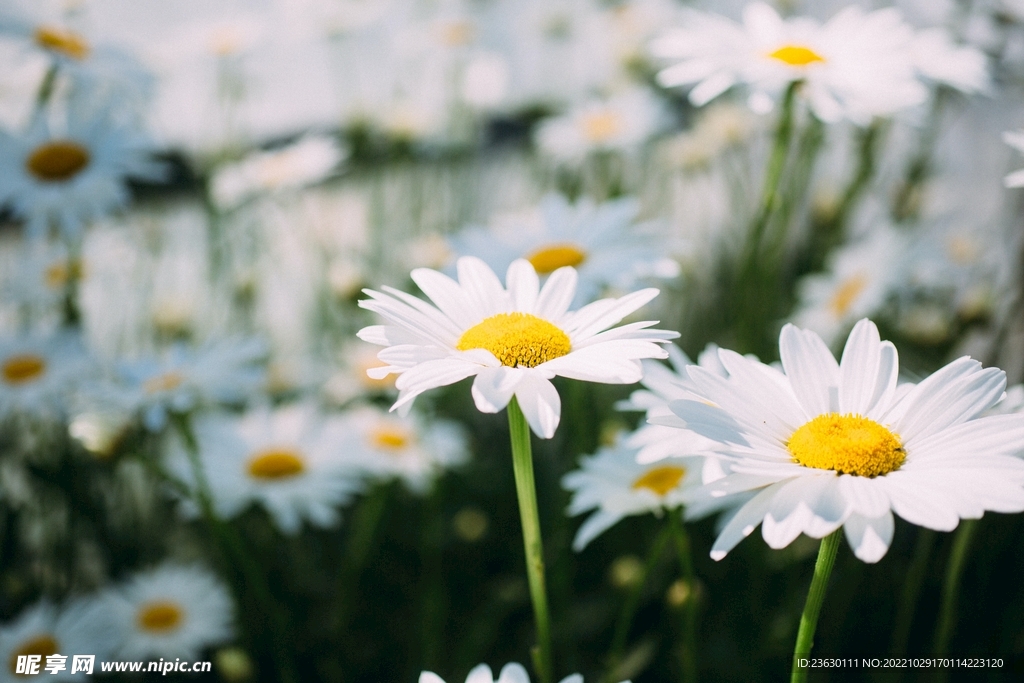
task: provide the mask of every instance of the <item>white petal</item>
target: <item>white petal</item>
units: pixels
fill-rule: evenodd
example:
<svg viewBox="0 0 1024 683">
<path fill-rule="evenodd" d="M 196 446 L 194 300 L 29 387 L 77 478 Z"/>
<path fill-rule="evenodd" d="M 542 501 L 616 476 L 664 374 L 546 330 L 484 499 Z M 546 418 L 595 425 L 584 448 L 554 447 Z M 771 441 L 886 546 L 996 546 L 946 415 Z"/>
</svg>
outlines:
<svg viewBox="0 0 1024 683">
<path fill-rule="evenodd" d="M 573 674 L 561 680 L 560 683 L 584 683 L 584 677 L 580 674 Z"/>
<path fill-rule="evenodd" d="M 604 510 L 599 510 L 588 517 L 578 530 L 572 545 L 574 551 L 580 552 L 595 538 L 622 519 L 622 515 Z"/>
<path fill-rule="evenodd" d="M 854 513 L 871 518 L 878 517 L 890 509 L 890 502 L 883 486 L 878 485 L 875 479 L 846 474 L 839 476 L 838 486 L 839 492 L 850 505 Z"/>
<path fill-rule="evenodd" d="M 785 374 L 789 378 L 795 394 L 810 417 L 836 411 L 838 407 L 839 366 L 828 348 L 818 335 L 811 331 L 800 329 L 791 324 L 786 324 L 780 335 L 780 354 Z"/>
<path fill-rule="evenodd" d="M 787 546 L 803 532 L 812 537 L 821 538 L 840 526 L 848 514 L 847 507 L 835 486 L 836 477 L 830 473 L 819 475 L 807 475 L 794 479 L 779 489 L 774 497 L 764 518 L 762 536 L 770 547 L 777 549 Z"/>
<path fill-rule="evenodd" d="M 876 563 L 886 554 L 891 542 L 894 531 L 894 521 L 892 513 L 887 510 L 882 514 L 876 517 L 869 517 L 857 514 L 851 515 L 844 525 L 844 529 L 847 540 L 857 558 L 867 563 Z"/>
<path fill-rule="evenodd" d="M 508 663 L 501 670 L 497 683 L 530 683 L 529 677 L 524 667 L 517 663 Z"/>
<path fill-rule="evenodd" d="M 535 373 L 528 373 L 520 381 L 515 391 L 515 395 L 524 415 L 532 430 L 539 436 L 546 439 L 552 437 L 559 423 L 560 415 L 560 399 L 556 389 L 550 381 Z"/>
<path fill-rule="evenodd" d="M 471 392 L 477 409 L 485 413 L 496 413 L 505 408 L 512 397 L 518 383 L 524 375 L 522 371 L 514 368 L 501 367 L 497 368 L 488 368 L 479 372 L 474 380 Z"/>
<path fill-rule="evenodd" d="M 486 316 L 485 312 L 475 308 L 471 300 L 458 283 L 442 273 L 431 269 L 421 268 L 412 271 L 411 278 L 419 287 L 437 306 L 441 311 L 462 328 L 467 328 L 477 323 Z"/>
<path fill-rule="evenodd" d="M 507 293 L 495 273 L 481 260 L 475 257 L 466 256 L 459 258 L 456 265 L 459 282 L 472 305 L 486 317 L 502 312 L 506 312 L 510 306 L 510 300 Z"/>
<path fill-rule="evenodd" d="M 455 383 L 480 371 L 481 366 L 458 359 L 443 359 L 423 363 L 407 370 L 396 379 L 396 387 L 402 392 L 399 400 L 391 407 L 392 411 L 411 401 L 422 392 L 430 389 Z"/>
<path fill-rule="evenodd" d="M 658 295 L 660 291 L 652 287 L 634 292 L 618 299 L 608 300 L 601 300 L 588 305 L 576 312 L 564 330 L 574 342 L 580 342 L 619 322 L 626 316 L 639 309 Z"/>
<path fill-rule="evenodd" d="M 902 518 L 916 525 L 940 531 L 952 531 L 959 522 L 959 516 L 939 492 L 929 488 L 922 487 L 919 478 L 912 474 L 898 471 L 882 477 L 876 478 L 880 485 L 884 487 L 890 499 L 893 511 Z"/>
<path fill-rule="evenodd" d="M 480 664 L 473 668 L 468 675 L 465 683 L 494 683 L 492 670 L 485 664 Z"/>
<path fill-rule="evenodd" d="M 770 505 L 773 496 L 787 481 L 783 481 L 767 487 L 740 508 L 721 531 L 712 548 L 710 555 L 713 560 L 719 561 L 744 538 L 750 535 L 762 521 Z"/>
<path fill-rule="evenodd" d="M 730 414 L 718 407 L 697 401 L 687 400 L 670 401 L 669 406 L 675 416 L 681 419 L 685 428 L 705 437 L 724 444 L 749 445 L 743 428 Z M 678 423 L 670 418 L 665 420 L 659 417 L 652 417 L 648 420 L 653 424 L 664 424 L 668 426 L 678 426 Z"/>
<path fill-rule="evenodd" d="M 864 319 L 856 324 L 849 337 L 843 352 L 840 367 L 839 396 L 839 411 L 844 414 L 849 413 L 868 416 L 877 405 L 887 406 L 895 390 L 898 372 L 898 358 L 896 348 L 889 342 L 882 342 L 876 326 L 870 320 Z"/>
<path fill-rule="evenodd" d="M 550 321 L 557 321 L 565 315 L 575 296 L 578 278 L 577 271 L 569 266 L 558 269 L 549 275 L 537 299 L 534 311 L 537 316 Z"/>
<path fill-rule="evenodd" d="M 445 683 L 437 674 L 430 672 L 425 671 L 420 674 L 420 676 L 417 683 Z M 491 683 L 490 681 L 487 683 Z"/>
</svg>

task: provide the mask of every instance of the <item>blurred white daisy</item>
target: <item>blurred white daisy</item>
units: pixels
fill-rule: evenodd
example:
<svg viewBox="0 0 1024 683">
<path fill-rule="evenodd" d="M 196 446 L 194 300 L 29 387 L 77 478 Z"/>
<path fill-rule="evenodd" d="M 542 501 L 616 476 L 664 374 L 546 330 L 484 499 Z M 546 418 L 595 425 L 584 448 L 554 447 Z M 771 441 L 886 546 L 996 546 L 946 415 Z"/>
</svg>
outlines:
<svg viewBox="0 0 1024 683">
<path fill-rule="evenodd" d="M 393 377 L 374 378 L 369 375 L 367 371 L 384 365 L 376 358 L 379 350 L 376 346 L 359 340 L 355 340 L 345 345 L 337 355 L 341 368 L 334 372 L 323 385 L 324 394 L 333 402 L 341 406 L 357 398 L 384 394 L 392 395 L 396 392 Z"/>
<path fill-rule="evenodd" d="M 837 343 L 858 319 L 877 313 L 904 273 L 897 265 L 907 255 L 907 237 L 888 227 L 879 227 L 861 240 L 844 246 L 830 256 L 827 271 L 806 276 L 798 285 L 799 304 L 791 319 L 797 326 L 814 331 L 830 345 Z"/>
<path fill-rule="evenodd" d="M 666 255 L 666 236 L 659 233 L 657 223 L 638 221 L 639 203 L 630 197 L 597 204 L 586 198 L 572 204 L 561 195 L 548 194 L 535 210 L 499 219 L 492 228 L 470 228 L 449 239 L 453 252 L 460 256 L 476 256 L 497 272 L 505 270 L 515 259 L 527 259 L 540 276 L 547 276 L 559 268 L 569 266 L 576 269 L 579 277 L 574 305 L 588 303 L 609 289 L 623 291 L 634 288 L 640 280 L 651 278 L 670 279 L 679 275 L 679 263 Z"/>
<path fill-rule="evenodd" d="M 233 606 L 229 593 L 218 577 L 199 565 L 190 566 L 167 564 L 135 575 L 124 584 L 108 591 L 106 598 L 122 638 L 114 656 L 125 659 L 164 658 L 198 659 L 204 648 L 231 639 L 233 632 Z"/>
<path fill-rule="evenodd" d="M 1020 152 L 1024 152 L 1024 130 L 1003 132 L 1003 138 L 1004 142 Z M 1011 188 L 1024 187 L 1024 169 L 1010 173 L 1004 177 L 1004 182 L 1005 186 Z"/>
<path fill-rule="evenodd" d="M 467 676 L 465 683 L 530 683 L 529 676 L 524 667 L 517 663 L 508 663 L 501 669 L 498 679 L 494 678 L 491 668 L 485 664 L 481 664 L 473 668 Z M 418 679 L 418 683 L 445 683 L 436 673 L 423 671 Z M 561 680 L 560 683 L 583 683 L 583 677 L 579 674 L 573 674 Z"/>
<path fill-rule="evenodd" d="M 263 408 L 254 409 L 238 417 L 214 413 L 201 414 L 193 422 L 193 429 L 202 464 L 211 489 L 214 507 L 221 517 L 230 518 L 240 514 L 253 502 L 258 502 L 266 509 L 280 530 L 288 535 L 299 532 L 303 518 L 320 527 L 330 527 L 339 521 L 338 507 L 347 503 L 360 484 L 344 461 L 340 450 L 344 435 L 337 419 L 326 418 L 310 405 L 300 404 L 273 409 Z M 181 480 L 193 482 L 192 469 L 180 438 L 172 441 L 169 466 Z M 182 510 L 193 517 L 197 511 L 190 502 L 185 502 Z"/>
<path fill-rule="evenodd" d="M 87 675 L 83 672 L 72 673 L 72 654 L 94 654 L 98 661 L 108 660 L 117 642 L 118 633 L 103 601 L 95 599 L 79 599 L 59 609 L 48 602 L 41 602 L 27 609 L 11 623 L 0 626 L 0 683 L 12 683 L 25 680 L 27 676 L 16 674 L 17 658 L 23 655 L 40 655 L 39 675 L 47 680 L 83 680 Z M 45 671 L 48 655 L 67 655 L 64 671 Z M 96 664 L 94 673 L 98 673 L 100 668 Z"/>
<path fill-rule="evenodd" d="M 762 522 L 762 535 L 771 548 L 784 548 L 802 533 L 819 539 L 842 527 L 856 556 L 867 563 L 878 562 L 888 550 L 894 531 L 893 512 L 915 525 L 943 531 L 953 530 L 961 519 L 979 519 L 985 511 L 1020 512 L 1024 509 L 1024 418 L 1020 414 L 981 416 L 1004 396 L 1005 373 L 963 356 L 915 385 L 897 391 L 898 358 L 894 345 L 881 341 L 875 325 L 866 319 L 854 326 L 839 364 L 818 335 L 787 324 L 779 338 L 784 377 L 764 371 L 766 366 L 727 350 L 718 353 L 730 376 L 728 380 L 697 367 L 686 371 L 704 401 L 682 400 L 671 403 L 674 417 L 658 419 L 663 424 L 683 426 L 720 441 L 732 472 L 687 497 L 687 502 L 745 492 L 756 494 L 732 515 L 713 546 L 711 556 L 718 561 Z"/>
<path fill-rule="evenodd" d="M 561 163 L 574 164 L 582 163 L 591 153 L 613 151 L 627 154 L 635 152 L 647 141 L 664 130 L 669 122 L 664 105 L 653 93 L 643 88 L 633 88 L 607 98 L 591 99 L 576 105 L 564 114 L 541 121 L 535 132 L 535 142 L 540 152 Z"/>
<path fill-rule="evenodd" d="M 656 57 L 678 62 L 658 73 L 657 81 L 665 87 L 695 85 L 688 96 L 693 104 L 700 107 L 739 83 L 751 88 L 750 104 L 756 111 L 767 111 L 791 83 L 802 82 L 801 93 L 818 119 L 829 122 L 845 119 L 864 125 L 876 116 L 887 116 L 925 101 L 929 91 L 918 78 L 919 65 L 915 59 L 915 31 L 893 7 L 869 12 L 855 6 L 847 7 L 823 25 L 806 17 L 782 19 L 775 9 L 760 1 L 745 6 L 742 25 L 717 15 L 690 11 L 683 26 L 669 31 L 651 45 Z M 917 44 L 923 51 L 927 44 Z"/>
<path fill-rule="evenodd" d="M 348 156 L 349 152 L 334 137 L 323 135 L 308 135 L 285 147 L 267 151 L 254 152 L 242 160 L 219 168 L 210 179 L 210 194 L 214 204 L 223 210 L 232 209 L 248 199 L 261 194 L 299 188 L 317 183 L 329 177 Z"/>
<path fill-rule="evenodd" d="M 113 123 L 105 111 L 85 116 L 73 109 L 69 114 L 66 130 L 55 131 L 43 116 L 37 116 L 25 135 L 12 135 L 0 130 L 0 203 L 8 203 L 15 215 L 25 220 L 29 234 L 36 237 L 43 236 L 53 227 L 66 238 L 76 241 L 87 224 L 125 205 L 130 197 L 126 183 L 128 177 L 156 180 L 162 177 L 163 167 L 149 158 L 152 149 L 146 140 L 129 128 Z"/>
<path fill-rule="evenodd" d="M 985 92 L 991 88 L 986 55 L 975 47 L 956 44 L 945 29 L 934 28 L 918 31 L 912 46 L 914 62 L 920 76 L 928 80 L 946 85 L 966 93 L 974 93 Z"/>
<path fill-rule="evenodd" d="M 457 424 L 442 419 L 425 420 L 414 414 L 402 417 L 391 414 L 379 408 L 367 406 L 353 409 L 342 418 L 342 441 L 339 445 L 346 461 L 355 469 L 375 479 L 399 478 L 410 490 L 423 494 L 443 470 L 467 462 L 468 453 L 465 434 Z"/>
<path fill-rule="evenodd" d="M 644 321 L 611 328 L 659 294 L 656 289 L 645 289 L 617 299 L 602 299 L 570 313 L 578 275 L 572 267 L 560 268 L 551 274 L 541 290 L 536 269 L 526 260 L 515 260 L 508 268 L 505 288 L 484 261 L 467 256 L 457 260 L 458 282 L 439 272 L 427 269 L 415 269 L 410 276 L 435 306 L 390 287 L 381 292 L 365 290 L 371 298 L 358 304 L 381 315 L 388 324 L 363 328 L 358 335 L 365 341 L 387 347 L 377 357 L 389 365 L 367 372 L 375 378 L 399 373 L 396 385 L 401 394 L 391 410 L 409 405 L 422 392 L 474 376 L 472 393 L 477 408 L 484 413 L 497 413 L 515 396 L 532 430 L 542 438 L 552 437 L 560 419 L 560 397 L 550 380 L 557 376 L 602 383 L 631 384 L 642 377 L 640 359 L 666 357 L 659 345 L 677 333 L 648 328 L 656 322 Z"/>
<path fill-rule="evenodd" d="M 573 516 L 594 510 L 579 529 L 573 541 L 573 549 L 578 552 L 583 550 L 592 540 L 627 516 L 652 513 L 660 516 L 665 511 L 678 515 L 674 510 L 684 504 L 683 490 L 702 484 L 701 470 L 704 458 L 677 458 L 653 464 L 638 464 L 637 450 L 620 442 L 614 446 L 603 448 L 593 455 L 582 458 L 578 469 L 571 471 L 562 478 L 562 487 L 574 493 L 566 514 Z"/>
<path fill-rule="evenodd" d="M 71 396 L 79 384 L 93 369 L 90 359 L 78 336 L 71 333 L 59 332 L 48 336 L 32 335 L 10 338 L 0 338 L 0 421 L 15 413 L 41 415 L 59 412 L 66 407 Z"/>
</svg>

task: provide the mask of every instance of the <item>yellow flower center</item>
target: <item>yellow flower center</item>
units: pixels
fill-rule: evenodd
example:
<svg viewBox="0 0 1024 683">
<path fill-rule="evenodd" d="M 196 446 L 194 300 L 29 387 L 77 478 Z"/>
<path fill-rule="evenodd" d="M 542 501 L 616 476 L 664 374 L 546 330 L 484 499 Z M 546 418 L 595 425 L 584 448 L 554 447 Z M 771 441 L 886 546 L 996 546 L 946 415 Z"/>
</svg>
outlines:
<svg viewBox="0 0 1024 683">
<path fill-rule="evenodd" d="M 80 61 L 89 55 L 90 47 L 83 37 L 73 32 L 55 27 L 41 26 L 35 30 L 34 37 L 36 44 L 42 48 L 59 53 Z"/>
<path fill-rule="evenodd" d="M 371 443 L 377 448 L 388 451 L 399 451 L 409 446 L 413 439 L 409 431 L 397 425 L 382 424 L 376 427 L 371 431 L 370 438 Z"/>
<path fill-rule="evenodd" d="M 9 669 L 12 674 L 16 674 L 17 668 L 17 661 L 19 656 L 38 655 L 42 655 L 44 663 L 46 656 L 58 653 L 59 644 L 53 636 L 48 634 L 40 634 L 24 642 L 18 647 L 11 652 L 9 663 Z"/>
<path fill-rule="evenodd" d="M 786 45 L 775 50 L 767 56 L 792 66 L 806 66 L 812 63 L 825 61 L 827 60 L 809 47 L 796 45 Z"/>
<path fill-rule="evenodd" d="M 582 123 L 584 135 L 589 142 L 596 143 L 601 143 L 606 142 L 620 132 L 622 124 L 619 116 L 612 112 L 605 111 L 591 114 L 586 116 Z"/>
<path fill-rule="evenodd" d="M 150 395 L 167 391 L 171 391 L 179 387 L 184 381 L 184 377 L 178 372 L 173 371 L 154 376 L 143 383 L 143 389 L 145 393 Z"/>
<path fill-rule="evenodd" d="M 22 384 L 39 379 L 46 371 L 46 360 L 40 356 L 33 354 L 18 354 L 8 357 L 0 366 L 0 375 L 6 383 L 14 385 Z"/>
<path fill-rule="evenodd" d="M 515 312 L 497 314 L 486 319 L 464 332 L 456 345 L 457 350 L 484 349 L 491 352 L 504 365 L 510 367 L 533 367 L 567 354 L 571 351 L 571 340 L 563 331 L 551 323 L 528 313 Z"/>
<path fill-rule="evenodd" d="M 250 459 L 248 467 L 249 474 L 256 479 L 271 480 L 287 479 L 299 475 L 305 471 L 305 463 L 300 454 L 293 450 L 279 449 L 272 449 L 260 452 Z"/>
<path fill-rule="evenodd" d="M 663 466 L 650 469 L 632 483 L 632 490 L 647 489 L 660 496 L 664 496 L 677 487 L 686 474 L 685 468 L 677 466 Z"/>
<path fill-rule="evenodd" d="M 828 303 L 829 308 L 837 318 L 845 316 L 857 298 L 868 284 L 868 278 L 862 274 L 858 274 L 843 281 L 833 294 Z"/>
<path fill-rule="evenodd" d="M 898 436 L 879 423 L 859 415 L 849 414 L 828 413 L 816 417 L 796 430 L 789 439 L 787 447 L 796 462 L 805 466 L 861 476 L 874 477 L 887 474 L 898 469 L 904 462 L 906 455 Z"/>
<path fill-rule="evenodd" d="M 85 271 L 83 262 L 79 259 L 72 259 L 69 261 L 57 261 L 49 265 L 45 271 L 44 278 L 47 286 L 54 290 L 63 288 L 68 282 L 79 281 L 84 277 Z"/>
<path fill-rule="evenodd" d="M 533 252 L 525 258 L 533 265 L 538 274 L 549 274 L 562 267 L 570 266 L 574 267 L 586 260 L 586 252 L 576 245 L 566 243 L 548 245 Z"/>
<path fill-rule="evenodd" d="M 26 167 L 30 173 L 40 181 L 49 182 L 62 182 L 70 180 L 84 169 L 90 163 L 90 155 L 87 149 L 81 145 L 71 140 L 56 140 L 39 145 L 26 159 Z"/>
<path fill-rule="evenodd" d="M 185 615 L 184 610 L 175 602 L 159 600 L 143 604 L 137 615 L 137 624 L 141 630 L 161 634 L 176 630 L 181 626 Z"/>
</svg>

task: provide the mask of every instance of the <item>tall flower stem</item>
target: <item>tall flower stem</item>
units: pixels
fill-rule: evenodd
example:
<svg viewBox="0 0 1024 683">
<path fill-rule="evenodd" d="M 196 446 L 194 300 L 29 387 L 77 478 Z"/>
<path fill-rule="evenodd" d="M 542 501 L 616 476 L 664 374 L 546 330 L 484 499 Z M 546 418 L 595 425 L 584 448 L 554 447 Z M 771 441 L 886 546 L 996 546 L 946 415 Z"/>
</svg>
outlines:
<svg viewBox="0 0 1024 683">
<path fill-rule="evenodd" d="M 683 576 L 689 589 L 689 593 L 683 605 L 684 613 L 683 658 L 683 683 L 696 683 L 698 678 L 697 657 L 697 612 L 696 575 L 693 566 L 691 544 L 689 536 L 680 520 L 680 512 L 676 510 L 668 513 L 668 524 L 673 535 Z"/>
<path fill-rule="evenodd" d="M 843 530 L 839 529 L 821 540 L 813 576 L 801 618 L 793 656 L 791 683 L 801 683 L 807 680 L 808 668 L 798 666 L 799 658 L 808 656 L 812 648 L 817 624 L 829 578 L 833 568 Z"/>
<path fill-rule="evenodd" d="M 508 413 L 514 473 L 521 519 L 529 587 L 534 613 L 538 643 L 532 650 L 534 666 L 542 683 L 552 683 L 552 657 L 550 621 L 545 584 L 543 550 L 537 503 L 529 426 L 514 396 L 508 405 Z"/>
<path fill-rule="evenodd" d="M 671 528 L 666 525 L 662 529 L 651 545 L 651 549 L 642 573 L 633 586 L 624 602 L 623 607 L 616 622 L 609 652 L 609 660 L 613 668 L 617 667 L 620 662 L 622 654 L 625 648 L 631 624 L 636 613 L 644 589 L 650 576 L 663 554 L 666 546 L 671 537 Z"/>
<path fill-rule="evenodd" d="M 942 594 L 940 613 L 935 635 L 933 651 L 935 655 L 940 656 L 947 654 L 950 640 L 953 632 L 959 587 L 968 549 L 972 538 L 977 526 L 977 520 L 964 520 L 957 531 L 947 565 Z"/>
<path fill-rule="evenodd" d="M 914 614 L 927 569 L 936 532 L 925 528 L 919 528 L 913 555 L 910 565 L 906 571 L 902 596 L 900 601 L 893 631 L 890 653 L 894 656 L 902 656 L 906 654 L 907 647 Z"/>
</svg>

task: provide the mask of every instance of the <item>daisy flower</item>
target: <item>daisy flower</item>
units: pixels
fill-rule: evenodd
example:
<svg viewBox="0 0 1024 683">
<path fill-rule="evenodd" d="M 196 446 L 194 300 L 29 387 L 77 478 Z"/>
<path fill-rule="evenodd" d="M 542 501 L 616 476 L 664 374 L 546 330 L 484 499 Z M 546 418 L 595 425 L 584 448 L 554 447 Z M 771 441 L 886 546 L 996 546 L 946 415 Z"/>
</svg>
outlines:
<svg viewBox="0 0 1024 683">
<path fill-rule="evenodd" d="M 762 522 L 762 535 L 771 548 L 784 548 L 802 533 L 820 539 L 842 527 L 856 556 L 866 563 L 878 562 L 888 550 L 894 531 L 893 512 L 913 524 L 941 531 L 953 530 L 961 519 L 979 519 L 985 511 L 1014 512 L 1024 511 L 1024 463 L 1018 455 L 1024 448 L 1024 419 L 1019 415 L 981 415 L 1004 397 L 1005 373 L 963 356 L 915 385 L 897 391 L 898 358 L 894 345 L 881 341 L 876 326 L 866 318 L 853 327 L 839 364 L 817 334 L 787 324 L 780 334 L 783 373 L 732 352 L 720 350 L 719 357 L 731 376 L 727 380 L 697 367 L 686 371 L 701 401 L 683 400 L 670 404 L 674 415 L 658 422 L 688 428 L 721 442 L 719 452 L 729 459 L 730 474 L 688 496 L 688 503 L 744 491 L 756 494 L 730 518 L 712 548 L 711 558 L 719 560 Z"/>
<path fill-rule="evenodd" d="M 54 227 L 67 239 L 77 242 L 84 227 L 91 222 L 126 204 L 129 198 L 126 177 L 159 180 L 164 168 L 149 158 L 151 147 L 131 129 L 113 123 L 107 111 L 86 116 L 72 108 L 65 131 L 54 130 L 45 117 L 37 115 L 26 134 L 14 136 L 0 130 L 0 204 L 8 203 L 15 215 L 25 220 L 29 234 L 38 238 Z"/>
<path fill-rule="evenodd" d="M 846 8 L 823 25 L 809 18 L 782 19 L 773 7 L 759 1 L 745 6 L 742 24 L 712 14 L 690 12 L 684 26 L 670 31 L 652 44 L 655 57 L 678 62 L 658 73 L 657 81 L 665 87 L 694 85 L 688 97 L 695 106 L 702 106 L 739 83 L 751 89 L 750 103 L 756 111 L 767 111 L 791 83 L 802 82 L 800 92 L 817 118 L 831 123 L 845 118 L 862 126 L 876 116 L 887 116 L 925 101 L 929 91 L 918 77 L 919 64 L 915 59 L 915 32 L 892 7 L 867 13 L 855 6 Z"/>
<path fill-rule="evenodd" d="M 534 211 L 501 219 L 490 229 L 472 228 L 450 239 L 453 251 L 460 256 L 476 256 L 497 272 L 505 270 L 516 259 L 527 259 L 541 277 L 549 275 L 559 268 L 571 265 L 578 271 L 578 283 L 574 305 L 589 303 L 606 289 L 629 290 L 640 280 L 647 278 L 675 278 L 680 272 L 679 262 L 665 256 L 665 237 L 658 234 L 657 224 L 638 222 L 639 202 L 629 197 L 596 204 L 587 198 L 572 204 L 561 195 L 549 194 Z"/>
<path fill-rule="evenodd" d="M 485 664 L 481 664 L 473 668 L 467 676 L 465 683 L 530 683 L 529 675 L 523 666 L 517 663 L 508 663 L 501 669 L 498 679 L 494 678 L 491 668 Z M 418 679 L 418 683 L 445 683 L 443 679 L 435 673 L 423 671 Z M 583 677 L 579 674 L 573 674 L 561 680 L 560 683 L 583 683 Z"/>
<path fill-rule="evenodd" d="M 658 515 L 682 506 L 684 502 L 683 493 L 686 489 L 701 485 L 703 458 L 674 458 L 670 461 L 651 464 L 638 464 L 637 451 L 621 442 L 613 446 L 603 448 L 595 454 L 582 459 L 579 468 L 562 477 L 562 487 L 574 493 L 567 512 L 571 517 L 594 510 L 578 531 L 573 542 L 573 549 L 578 552 L 583 550 L 592 540 L 627 516 L 651 513 Z"/>
<path fill-rule="evenodd" d="M 551 380 L 556 376 L 601 383 L 630 384 L 642 377 L 641 358 L 664 358 L 667 354 L 658 345 L 678 334 L 650 328 L 652 320 L 610 328 L 657 296 L 657 289 L 644 289 L 617 299 L 602 299 L 575 311 L 568 311 L 577 285 L 577 271 L 569 266 L 555 270 L 540 289 L 538 273 L 528 260 L 515 260 L 508 268 L 505 288 L 482 260 L 466 256 L 457 261 L 458 282 L 437 271 L 422 269 L 412 270 L 411 277 L 434 305 L 394 289 L 364 290 L 372 298 L 360 301 L 360 306 L 380 314 L 388 323 L 362 329 L 358 335 L 365 341 L 387 347 L 377 355 L 387 366 L 367 371 L 371 378 L 399 374 L 396 384 L 400 394 L 392 410 L 408 405 L 422 392 L 473 376 L 472 396 L 480 412 L 498 413 L 515 397 L 534 433 L 543 438 L 552 438 L 560 418 L 560 400 Z"/>
<path fill-rule="evenodd" d="M 414 415 L 402 417 L 393 415 L 379 408 L 366 406 L 354 409 L 343 417 L 340 432 L 345 435 L 340 446 L 347 462 L 356 469 L 374 478 L 381 479 L 399 478 L 411 491 L 425 493 L 434 479 L 446 468 L 464 463 L 468 458 L 466 437 L 457 424 L 444 420 L 425 421 Z"/>
<path fill-rule="evenodd" d="M 1004 142 L 1020 152 L 1024 152 L 1024 130 L 1003 132 L 1003 138 Z M 1006 187 L 1011 188 L 1024 187 L 1024 169 L 1013 172 L 1005 176 L 1004 183 Z"/>
<path fill-rule="evenodd" d="M 283 533 L 294 534 L 299 531 L 304 517 L 318 527 L 330 527 L 339 521 L 338 507 L 345 504 L 360 485 L 342 459 L 341 445 L 344 435 L 337 419 L 327 419 L 310 405 L 295 405 L 274 409 L 256 408 L 238 417 L 215 413 L 203 414 L 193 421 L 193 429 L 202 465 L 209 483 L 214 507 L 222 518 L 230 518 L 240 514 L 253 502 L 258 502 L 265 508 Z M 172 441 L 169 467 L 181 480 L 193 482 L 189 459 L 179 438 Z M 184 503 L 185 515 L 194 516 L 197 512 L 191 503 Z"/>
<path fill-rule="evenodd" d="M 27 609 L 12 622 L 0 627 L 0 683 L 12 683 L 25 680 L 26 676 L 16 674 L 18 656 L 40 655 L 39 674 L 49 680 L 80 680 L 86 677 L 85 671 L 72 673 L 72 654 L 94 654 L 99 661 L 108 659 L 116 645 L 118 633 L 102 600 L 80 599 L 60 609 L 45 601 Z M 45 669 L 50 655 L 66 655 L 65 670 L 49 672 Z"/>
<path fill-rule="evenodd" d="M 50 336 L 35 335 L 12 338 L 0 338 L 0 421 L 15 413 L 38 414 L 63 410 L 67 405 L 69 397 L 76 385 L 90 373 L 92 366 L 89 358 L 77 335 L 66 333 L 57 333 Z"/>
<path fill-rule="evenodd" d="M 122 636 L 114 656 L 124 659 L 163 658 L 197 659 L 204 648 L 230 639 L 233 634 L 233 605 L 227 590 L 218 577 L 199 565 L 189 566 L 166 564 L 149 571 L 137 574 L 125 584 L 108 592 L 107 598 L 110 610 Z"/>
</svg>

